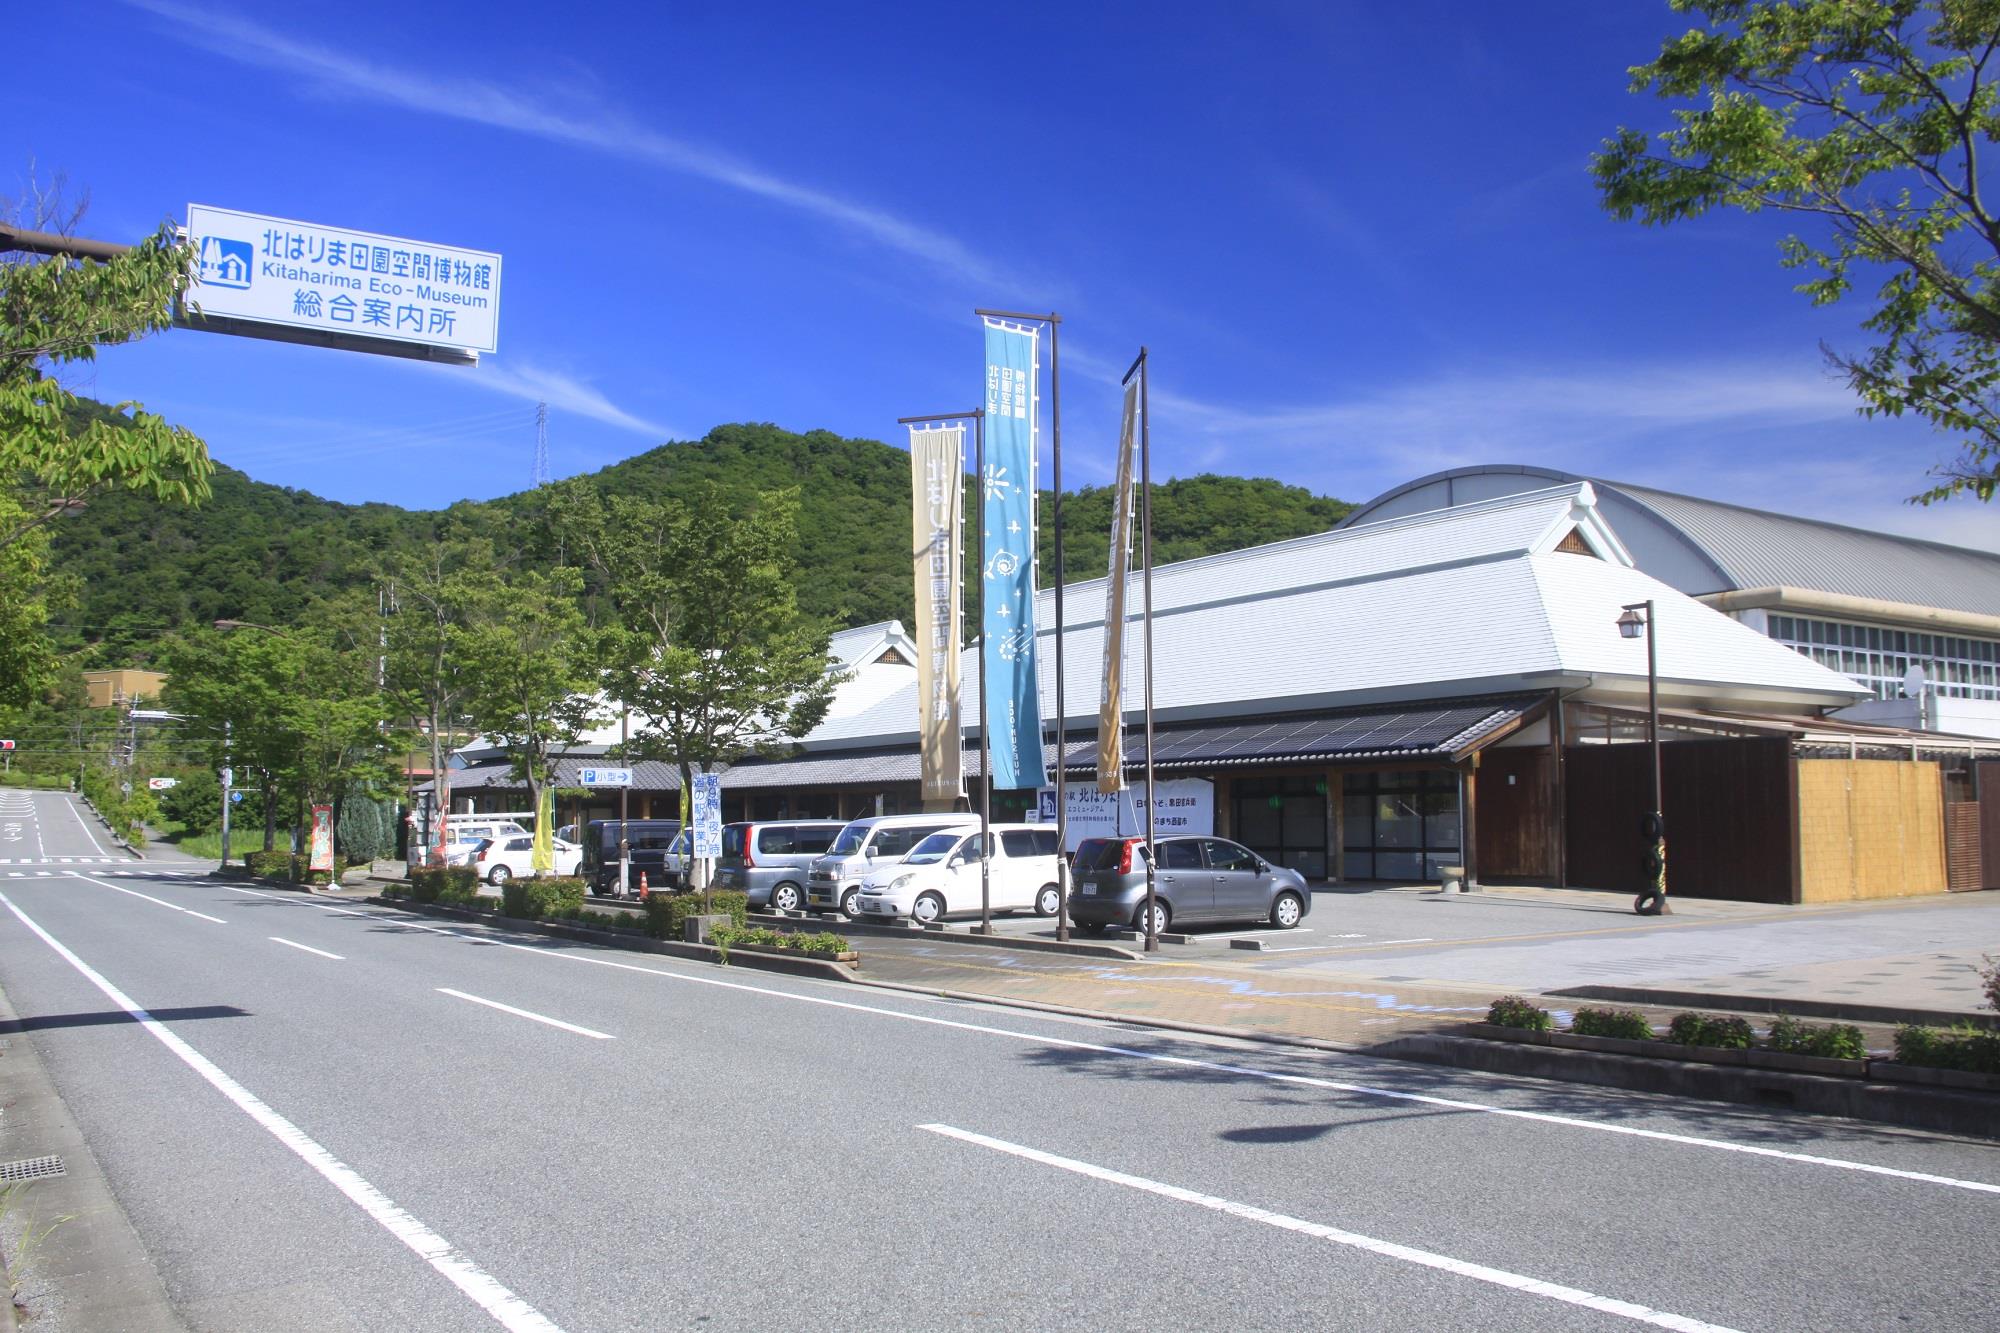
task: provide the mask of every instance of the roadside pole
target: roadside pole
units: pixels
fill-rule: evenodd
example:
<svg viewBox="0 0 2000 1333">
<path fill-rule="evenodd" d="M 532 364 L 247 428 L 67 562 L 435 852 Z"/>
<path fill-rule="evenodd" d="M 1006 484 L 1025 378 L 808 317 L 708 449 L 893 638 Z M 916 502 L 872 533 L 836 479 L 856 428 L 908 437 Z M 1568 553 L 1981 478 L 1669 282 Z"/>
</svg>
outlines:
<svg viewBox="0 0 2000 1333">
<path fill-rule="evenodd" d="M 220 852 L 222 869 L 227 869 L 231 850 L 231 814 L 233 773 L 231 765 L 231 723 L 225 719 L 223 762 L 220 773 L 221 810 L 220 833 Z"/>
<path fill-rule="evenodd" d="M 627 825 L 629 812 L 629 783 L 620 787 L 619 862 L 618 898 L 623 899 L 629 894 L 629 842 Z M 624 751 L 629 741 L 629 706 L 621 706 L 621 734 L 620 747 L 621 763 L 629 762 Z"/>
</svg>

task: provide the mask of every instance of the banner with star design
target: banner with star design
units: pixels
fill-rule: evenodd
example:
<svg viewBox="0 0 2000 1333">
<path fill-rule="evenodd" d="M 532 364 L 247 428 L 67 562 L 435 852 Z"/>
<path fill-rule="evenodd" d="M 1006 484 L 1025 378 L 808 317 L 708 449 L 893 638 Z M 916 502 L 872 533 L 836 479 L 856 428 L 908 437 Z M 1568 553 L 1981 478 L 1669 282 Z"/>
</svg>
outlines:
<svg viewBox="0 0 2000 1333">
<path fill-rule="evenodd" d="M 1040 788 L 1047 780 L 1042 751 L 1034 616 L 1037 329 L 988 318 L 985 322 L 986 364 L 984 411 L 985 453 L 980 488 L 983 538 L 981 556 L 981 726 L 987 731 L 993 787 L 1001 789 Z"/>
</svg>

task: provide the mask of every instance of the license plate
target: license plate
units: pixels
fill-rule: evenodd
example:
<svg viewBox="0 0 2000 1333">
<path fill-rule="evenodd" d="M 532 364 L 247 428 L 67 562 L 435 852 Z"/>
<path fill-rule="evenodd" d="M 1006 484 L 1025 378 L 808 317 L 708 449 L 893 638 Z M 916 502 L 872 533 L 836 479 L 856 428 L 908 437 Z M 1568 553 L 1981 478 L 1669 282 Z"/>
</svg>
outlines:
<svg viewBox="0 0 2000 1333">
<path fill-rule="evenodd" d="M 1085 896 L 1095 896 L 1097 889 L 1095 884 L 1086 882 L 1080 886 L 1080 893 Z"/>
</svg>

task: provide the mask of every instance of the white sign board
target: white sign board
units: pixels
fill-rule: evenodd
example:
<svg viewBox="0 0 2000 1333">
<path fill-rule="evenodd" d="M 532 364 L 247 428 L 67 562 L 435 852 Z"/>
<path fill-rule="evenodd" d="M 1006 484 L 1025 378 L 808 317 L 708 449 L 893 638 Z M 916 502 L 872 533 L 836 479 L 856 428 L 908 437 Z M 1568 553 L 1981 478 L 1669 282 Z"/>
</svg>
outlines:
<svg viewBox="0 0 2000 1333">
<path fill-rule="evenodd" d="M 178 784 L 178 779 L 171 777 L 156 777 L 148 779 L 148 788 L 152 790 L 165 790 L 175 788 Z"/>
<path fill-rule="evenodd" d="M 694 825 L 692 854 L 698 858 L 719 858 L 722 854 L 720 804 L 720 774 L 696 773 L 693 779 L 693 815 Z"/>
<path fill-rule="evenodd" d="M 629 768 L 587 767 L 580 770 L 580 782 L 582 786 L 593 788 L 600 787 L 629 787 L 633 785 L 633 771 Z"/>
<path fill-rule="evenodd" d="M 496 254 L 190 204 L 187 231 L 197 258 L 197 280 L 187 297 L 188 306 L 202 313 L 335 334 L 386 339 L 472 352 L 497 351 L 497 316 L 502 258 Z"/>
<path fill-rule="evenodd" d="M 1144 783 L 1136 784 L 1112 797 L 1099 793 L 1091 783 L 1067 783 L 1067 851 L 1073 851 L 1085 837 L 1143 836 L 1147 832 Z M 1154 815 L 1154 833 L 1159 837 L 1214 833 L 1214 785 L 1206 779 L 1173 779 L 1159 782 Z M 1038 813 L 1041 822 L 1055 823 L 1055 788 L 1040 788 Z"/>
</svg>

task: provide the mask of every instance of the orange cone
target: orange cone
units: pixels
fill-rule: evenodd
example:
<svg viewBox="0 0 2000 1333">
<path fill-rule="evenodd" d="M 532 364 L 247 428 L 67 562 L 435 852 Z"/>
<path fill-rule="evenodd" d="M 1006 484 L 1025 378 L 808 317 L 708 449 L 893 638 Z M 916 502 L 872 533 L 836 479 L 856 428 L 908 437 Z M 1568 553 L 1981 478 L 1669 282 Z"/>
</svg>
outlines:
<svg viewBox="0 0 2000 1333">
<path fill-rule="evenodd" d="M 641 870 L 639 882 L 639 901 L 644 902 L 649 901 L 649 889 L 646 871 Z"/>
</svg>

